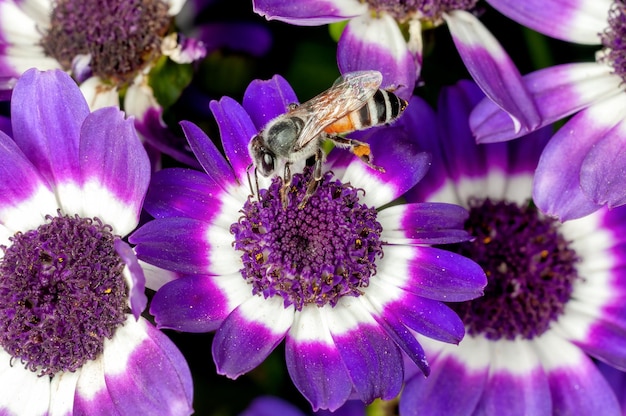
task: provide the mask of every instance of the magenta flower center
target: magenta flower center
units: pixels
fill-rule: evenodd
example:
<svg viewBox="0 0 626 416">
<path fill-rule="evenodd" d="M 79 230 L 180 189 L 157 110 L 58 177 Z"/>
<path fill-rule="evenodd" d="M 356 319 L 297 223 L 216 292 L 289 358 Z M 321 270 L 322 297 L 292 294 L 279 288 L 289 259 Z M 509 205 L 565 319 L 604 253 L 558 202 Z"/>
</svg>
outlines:
<svg viewBox="0 0 626 416">
<path fill-rule="evenodd" d="M 253 293 L 266 297 L 282 296 L 285 307 L 293 304 L 298 311 L 308 304 L 323 306 L 327 304 L 334 305 L 344 296 L 358 296 L 362 294 L 361 289 L 368 286 L 369 280 L 376 272 L 376 260 L 383 255 L 381 236 L 382 228 L 377 221 L 377 210 L 359 203 L 359 190 L 332 178 L 332 173 L 326 173 L 321 180 L 318 188 L 302 209 L 298 207 L 305 193 L 311 172 L 307 168 L 305 174 L 294 174 L 288 196 L 288 206 L 284 210 L 280 194 L 282 183 L 280 178 L 275 179 L 269 189 L 260 191 L 260 200 L 251 197 L 243 207 L 241 220 L 231 226 L 231 232 L 235 237 L 234 248 L 242 252 L 243 268 L 241 272 L 245 280 L 251 284 Z"/>
<path fill-rule="evenodd" d="M 472 259 L 482 266 L 486 273 L 488 281 L 484 296 L 471 301 L 451 305 L 463 320 L 468 333 L 474 335 L 480 334 L 489 339 L 531 339 L 544 333 L 563 312 L 565 305 L 570 299 L 574 282 L 578 277 L 576 265 L 579 259 L 559 231 L 559 225 L 555 220 L 542 216 L 533 205 L 522 206 L 512 203 L 485 200 L 470 202 L 470 216 L 466 223 L 466 230 L 476 237 L 474 241 L 457 245 L 455 251 Z"/>
<path fill-rule="evenodd" d="M 390 14 L 397 20 L 401 22 L 405 22 L 413 18 L 436 23 L 440 22 L 444 13 L 456 10 L 469 10 L 473 9 L 478 0 L 366 0 L 372 9 L 378 12 L 385 12 Z"/>
<path fill-rule="evenodd" d="M 19 361 L 32 371 L 51 376 L 61 371 L 75 371 L 88 360 L 94 359 L 102 352 L 104 339 L 112 337 L 115 331 L 125 320 L 127 304 L 127 288 L 122 274 L 124 263 L 114 249 L 114 237 L 109 226 L 102 224 L 100 220 L 65 216 L 47 217 L 47 222 L 36 229 L 23 233 L 19 232 L 10 238 L 10 247 L 2 246 L 4 256 L 0 264 L 0 346 L 13 357 L 11 361 Z"/>
<path fill-rule="evenodd" d="M 148 63 L 152 62 L 160 56 L 162 39 L 167 32 L 171 21 L 167 4 L 159 0 L 56 0 L 52 11 L 50 27 L 42 38 L 42 46 L 47 55 L 57 60 L 65 70 L 71 71 L 81 81 L 88 76 L 95 75 L 115 85 L 122 85 L 132 80 Z M 79 74 L 78 68 L 88 74 Z"/>
<path fill-rule="evenodd" d="M 626 5 L 624 0 L 616 0 L 611 7 L 608 18 L 609 27 L 604 32 L 600 34 L 602 43 L 604 47 L 600 60 L 611 65 L 613 67 L 615 74 L 619 75 L 626 82 Z"/>
</svg>

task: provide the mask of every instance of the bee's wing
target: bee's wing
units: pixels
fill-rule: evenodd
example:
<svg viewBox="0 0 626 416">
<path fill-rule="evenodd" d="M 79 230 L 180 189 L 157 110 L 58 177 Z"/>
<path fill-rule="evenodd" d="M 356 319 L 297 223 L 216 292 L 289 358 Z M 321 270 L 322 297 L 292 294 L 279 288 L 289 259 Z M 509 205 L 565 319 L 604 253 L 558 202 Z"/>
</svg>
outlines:
<svg viewBox="0 0 626 416">
<path fill-rule="evenodd" d="M 377 71 L 358 71 L 345 74 L 336 80 L 334 84 L 329 89 L 294 109 L 290 114 L 306 120 L 295 146 L 296 150 L 302 148 L 319 136 L 326 127 L 350 113 L 363 107 L 378 89 L 382 81 L 382 74 Z"/>
</svg>

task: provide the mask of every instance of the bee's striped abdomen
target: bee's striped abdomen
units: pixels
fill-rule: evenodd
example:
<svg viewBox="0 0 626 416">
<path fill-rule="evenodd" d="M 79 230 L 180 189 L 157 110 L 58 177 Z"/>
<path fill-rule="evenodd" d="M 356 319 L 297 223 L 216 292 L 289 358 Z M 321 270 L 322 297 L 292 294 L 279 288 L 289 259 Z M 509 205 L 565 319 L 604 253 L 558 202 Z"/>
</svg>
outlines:
<svg viewBox="0 0 626 416">
<path fill-rule="evenodd" d="M 407 106 L 407 102 L 396 95 L 383 89 L 378 89 L 372 97 L 360 109 L 350 113 L 325 128 L 324 131 L 330 134 L 344 134 L 391 122 L 396 119 Z"/>
</svg>

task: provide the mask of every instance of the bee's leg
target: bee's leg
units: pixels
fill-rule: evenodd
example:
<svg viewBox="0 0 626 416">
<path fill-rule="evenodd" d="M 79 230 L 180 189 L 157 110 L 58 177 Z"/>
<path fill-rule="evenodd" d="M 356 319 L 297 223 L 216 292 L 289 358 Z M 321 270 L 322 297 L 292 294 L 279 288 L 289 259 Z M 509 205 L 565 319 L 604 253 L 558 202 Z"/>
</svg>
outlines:
<svg viewBox="0 0 626 416">
<path fill-rule="evenodd" d="M 285 210 L 287 207 L 287 192 L 291 184 L 292 176 L 290 168 L 291 162 L 286 162 L 284 167 L 283 184 L 280 191 L 280 194 L 283 207 Z"/>
<path fill-rule="evenodd" d="M 310 179 L 304 196 L 298 207 L 300 209 L 304 208 L 310 196 L 314 194 L 319 184 L 319 182 L 322 178 L 323 174 L 322 170 L 325 157 L 324 151 L 320 148 L 318 148 L 315 155 L 315 163 L 312 175 Z"/>
<path fill-rule="evenodd" d="M 356 155 L 362 161 L 370 167 L 380 172 L 385 172 L 385 168 L 373 164 L 370 146 L 366 143 L 353 139 L 338 136 L 334 136 L 329 139 L 335 142 L 338 146 L 343 147 L 349 147 L 352 153 Z"/>
<path fill-rule="evenodd" d="M 246 172 L 249 186 L 251 194 L 253 197 L 255 194 L 255 188 L 253 188 L 252 183 L 250 176 L 250 170 L 254 165 L 255 164 L 251 164 L 246 168 Z M 257 201 L 259 201 L 260 195 L 259 191 L 258 176 L 256 166 L 254 169 L 254 180 L 255 178 L 256 191 Z"/>
</svg>

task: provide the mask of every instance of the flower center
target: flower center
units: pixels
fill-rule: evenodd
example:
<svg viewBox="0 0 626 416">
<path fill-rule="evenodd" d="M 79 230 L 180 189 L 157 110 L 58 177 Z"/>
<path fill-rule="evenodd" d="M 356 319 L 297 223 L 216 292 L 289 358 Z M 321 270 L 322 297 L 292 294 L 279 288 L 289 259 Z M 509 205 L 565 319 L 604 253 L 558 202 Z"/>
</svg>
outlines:
<svg viewBox="0 0 626 416">
<path fill-rule="evenodd" d="M 16 360 L 20 360 L 29 370 L 51 376 L 60 371 L 74 371 L 79 368 L 88 360 L 96 358 L 102 351 L 104 338 L 111 338 L 115 329 L 125 321 L 127 302 L 127 290 L 122 274 L 124 263 L 114 249 L 114 237 L 109 226 L 105 225 L 98 219 L 60 216 L 46 216 L 47 222 L 36 229 L 23 233 L 19 232 L 10 238 L 10 247 L 1 246 L 4 256 L 0 262 L 0 345 Z"/>
<path fill-rule="evenodd" d="M 558 319 L 571 295 L 574 282 L 578 276 L 575 264 L 579 259 L 559 232 L 559 225 L 555 220 L 542 216 L 534 206 L 521 206 L 503 201 L 495 203 L 487 199 L 482 201 L 470 201 L 470 215 L 464 228 L 476 237 L 474 241 L 458 244 L 455 251 L 472 259 L 482 266 L 488 278 L 484 296 L 475 300 L 451 305 L 463 320 L 469 335 L 481 334 L 489 339 L 514 339 L 519 336 L 528 340 L 548 330 L 552 321 Z"/>
<path fill-rule="evenodd" d="M 165 2 L 158 0 L 56 0 L 52 11 L 50 27 L 42 40 L 42 45 L 46 54 L 59 62 L 65 70 L 72 71 L 73 75 L 82 78 L 87 78 L 77 73 L 77 67 L 86 65 L 81 60 L 87 60 L 90 74 L 97 76 L 115 85 L 123 85 L 132 80 L 148 63 L 152 62 L 161 55 L 161 43 L 170 25 L 171 17 L 168 12 L 169 7 Z"/>
<path fill-rule="evenodd" d="M 378 12 L 385 12 L 390 14 L 398 21 L 403 23 L 413 18 L 426 21 L 437 23 L 441 22 L 443 14 L 454 10 L 468 10 L 473 9 L 478 0 L 366 0 L 372 9 Z"/>
<path fill-rule="evenodd" d="M 609 27 L 604 32 L 600 34 L 602 43 L 604 48 L 599 55 L 599 61 L 610 64 L 613 68 L 615 73 L 618 75 L 626 82 L 626 5 L 624 0 L 616 0 L 611 7 L 608 18 Z"/>
<path fill-rule="evenodd" d="M 334 306 L 342 296 L 358 296 L 362 294 L 360 288 L 368 287 L 369 279 L 376 274 L 376 260 L 383 255 L 381 237 L 382 227 L 376 220 L 378 211 L 359 203 L 359 190 L 332 178 L 332 173 L 328 172 L 322 178 L 316 191 L 302 208 L 297 207 L 305 194 L 311 172 L 307 167 L 304 174 L 294 174 L 288 194 L 288 204 L 284 210 L 280 193 L 283 181 L 277 177 L 268 189 L 260 191 L 259 200 L 250 199 L 245 203 L 240 220 L 231 226 L 231 232 L 235 237 L 234 248 L 242 252 L 243 269 L 241 274 L 252 286 L 253 294 L 261 294 L 266 298 L 277 295 L 283 297 L 285 307 L 293 304 L 298 311 L 310 303 L 321 307 L 327 304 Z"/>
</svg>

